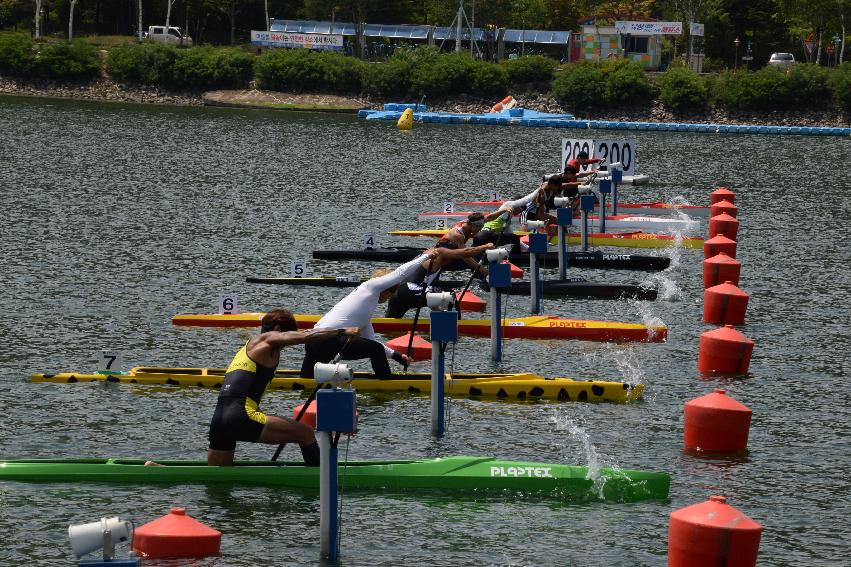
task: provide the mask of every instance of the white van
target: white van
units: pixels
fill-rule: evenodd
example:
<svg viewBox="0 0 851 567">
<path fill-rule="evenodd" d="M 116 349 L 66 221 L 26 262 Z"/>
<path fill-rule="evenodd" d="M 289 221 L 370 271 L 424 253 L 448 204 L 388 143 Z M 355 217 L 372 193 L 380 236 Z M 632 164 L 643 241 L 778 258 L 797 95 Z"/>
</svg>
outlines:
<svg viewBox="0 0 851 567">
<path fill-rule="evenodd" d="M 169 26 L 166 33 L 166 26 L 149 26 L 147 38 L 152 41 L 160 42 L 179 46 L 188 47 L 192 47 L 192 38 L 182 33 L 179 27 Z"/>
</svg>

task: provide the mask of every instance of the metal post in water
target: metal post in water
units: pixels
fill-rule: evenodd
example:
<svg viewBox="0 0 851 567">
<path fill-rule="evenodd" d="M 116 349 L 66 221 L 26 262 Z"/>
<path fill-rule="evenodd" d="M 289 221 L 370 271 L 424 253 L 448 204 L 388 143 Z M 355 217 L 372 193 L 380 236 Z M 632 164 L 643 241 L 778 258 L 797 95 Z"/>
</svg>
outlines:
<svg viewBox="0 0 851 567">
<path fill-rule="evenodd" d="M 431 426 L 432 434 L 436 436 L 442 436 L 445 431 L 445 359 L 441 344 L 457 341 L 458 333 L 458 311 L 445 311 L 453 306 L 454 298 L 450 292 L 427 293 L 427 304 L 431 310 L 430 321 L 430 338 L 432 342 L 431 404 Z"/>
<path fill-rule="evenodd" d="M 570 205 L 569 198 L 564 198 L 567 202 L 565 207 L 561 203 L 556 203 L 559 207 L 557 210 L 558 242 L 559 279 L 563 281 L 566 279 L 566 273 L 568 262 L 567 248 L 569 237 L 568 227 L 572 226 L 573 211 Z M 555 198 L 557 200 L 563 198 Z"/>
<path fill-rule="evenodd" d="M 581 232 L 582 248 L 583 251 L 588 251 L 588 215 L 594 208 L 594 195 L 580 195 L 580 207 L 582 218 Z"/>
<path fill-rule="evenodd" d="M 608 179 L 601 180 L 599 185 L 600 201 L 600 232 L 605 233 L 606 231 L 605 225 L 607 213 L 606 210 L 606 196 L 611 192 L 612 182 Z"/>
<path fill-rule="evenodd" d="M 338 455 L 337 448 L 332 446 L 330 431 L 317 431 L 317 440 L 320 450 L 320 547 L 322 556 L 332 560 L 336 560 L 337 552 L 337 535 L 338 531 L 337 518 L 337 471 Z"/>
<path fill-rule="evenodd" d="M 510 264 L 497 263 L 508 257 L 508 251 L 502 248 L 485 251 L 489 260 L 488 281 L 490 289 L 491 329 L 491 360 L 500 362 L 502 358 L 502 327 L 500 318 L 502 309 L 500 289 L 509 288 L 511 284 Z"/>
<path fill-rule="evenodd" d="M 540 274 L 540 267 L 538 259 L 538 254 L 546 252 L 548 246 L 546 234 L 537 233 L 529 234 L 529 245 L 530 263 L 531 279 L 530 286 L 532 305 L 532 314 L 541 314 L 541 306 L 542 284 Z M 539 225 L 542 226 L 546 224 L 542 221 L 531 221 L 528 223 L 530 230 L 537 229 Z"/>
<path fill-rule="evenodd" d="M 618 184 L 622 182 L 623 176 L 623 170 L 619 168 L 614 168 L 611 173 L 612 189 L 612 211 L 613 215 L 619 214 L 617 212 L 618 196 L 617 192 Z"/>
</svg>

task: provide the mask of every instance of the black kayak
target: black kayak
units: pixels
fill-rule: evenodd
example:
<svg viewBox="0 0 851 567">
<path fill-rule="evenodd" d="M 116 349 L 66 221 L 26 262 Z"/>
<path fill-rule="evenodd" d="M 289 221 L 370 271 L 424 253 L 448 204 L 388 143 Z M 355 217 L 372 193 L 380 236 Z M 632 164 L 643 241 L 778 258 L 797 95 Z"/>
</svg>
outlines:
<svg viewBox="0 0 851 567">
<path fill-rule="evenodd" d="M 587 252 L 567 252 L 568 268 L 586 268 L 655 271 L 659 271 L 669 268 L 670 258 L 661 256 L 609 253 L 597 251 Z M 370 248 L 358 250 L 319 250 L 313 252 L 313 259 L 336 260 L 369 260 L 379 262 L 395 262 L 402 263 L 412 259 L 423 252 L 423 247 L 393 247 L 391 248 Z M 542 266 L 558 267 L 558 252 L 548 252 L 539 255 Z M 516 265 L 529 265 L 529 253 L 511 253 L 509 260 Z M 444 269 L 469 270 L 467 265 L 459 261 L 450 265 Z"/>
<path fill-rule="evenodd" d="M 656 300 L 658 290 L 637 285 L 598 283 L 588 282 L 578 278 L 574 278 L 563 281 L 558 280 L 542 281 L 542 296 L 557 297 L 567 297 L 601 299 L 624 299 L 628 298 L 644 300 Z M 365 281 L 359 278 L 335 277 L 305 277 L 301 278 L 283 277 L 249 277 L 245 280 L 250 283 L 331 287 L 355 287 Z M 512 282 L 511 287 L 504 292 L 511 295 L 524 295 L 529 296 L 531 283 L 527 281 Z M 437 285 L 444 290 L 454 289 L 461 290 L 467 282 L 458 281 L 440 280 Z M 478 282 L 479 288 L 488 292 L 488 286 L 483 282 Z"/>
</svg>

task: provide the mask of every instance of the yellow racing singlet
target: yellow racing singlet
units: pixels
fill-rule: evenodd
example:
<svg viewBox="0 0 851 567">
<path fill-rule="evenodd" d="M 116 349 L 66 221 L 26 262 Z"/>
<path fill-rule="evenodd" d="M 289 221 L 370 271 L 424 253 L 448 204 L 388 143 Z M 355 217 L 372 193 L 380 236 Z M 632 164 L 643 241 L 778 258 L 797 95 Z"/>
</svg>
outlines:
<svg viewBox="0 0 851 567">
<path fill-rule="evenodd" d="M 268 368 L 256 363 L 247 355 L 247 343 L 237 353 L 227 368 L 224 381 L 218 398 L 246 398 L 254 402 L 251 409 L 255 411 L 268 385 L 274 376 L 276 368 Z M 248 410 L 249 404 L 245 403 Z"/>
</svg>

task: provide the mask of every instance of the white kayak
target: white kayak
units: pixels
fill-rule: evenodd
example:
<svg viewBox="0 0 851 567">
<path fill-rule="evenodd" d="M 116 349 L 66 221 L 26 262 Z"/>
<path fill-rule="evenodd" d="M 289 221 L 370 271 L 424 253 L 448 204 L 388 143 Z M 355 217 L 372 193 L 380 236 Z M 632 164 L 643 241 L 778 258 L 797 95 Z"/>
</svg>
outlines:
<svg viewBox="0 0 851 567">
<path fill-rule="evenodd" d="M 606 230 L 613 229 L 624 229 L 633 230 L 638 229 L 653 232 L 683 231 L 697 227 L 699 221 L 692 219 L 669 216 L 642 216 L 631 214 L 606 215 Z M 418 219 L 423 220 L 444 218 L 448 220 L 447 230 L 452 223 L 466 218 L 469 212 L 426 212 L 418 214 Z M 599 227 L 600 223 L 599 215 L 593 214 L 588 217 L 594 228 Z M 574 226 L 580 222 L 581 217 L 577 215 L 574 219 Z"/>
</svg>

